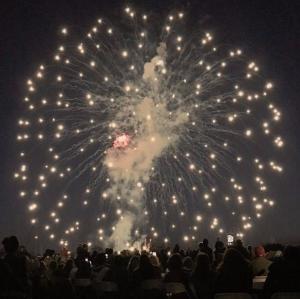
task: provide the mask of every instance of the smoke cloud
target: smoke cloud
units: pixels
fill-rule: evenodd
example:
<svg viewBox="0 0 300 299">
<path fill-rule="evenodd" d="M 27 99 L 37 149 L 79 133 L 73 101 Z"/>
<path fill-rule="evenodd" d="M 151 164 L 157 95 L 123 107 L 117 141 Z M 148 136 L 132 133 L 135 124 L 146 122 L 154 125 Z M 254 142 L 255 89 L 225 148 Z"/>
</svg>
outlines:
<svg viewBox="0 0 300 299">
<path fill-rule="evenodd" d="M 105 161 L 112 184 L 110 189 L 105 192 L 113 199 L 119 198 L 118 205 L 125 210 L 119 212 L 119 218 L 115 224 L 113 233 L 109 238 L 117 250 L 125 248 L 128 242 L 143 238 L 136 229 L 139 226 L 146 223 L 146 216 L 144 213 L 144 204 L 142 200 L 145 188 L 144 187 L 150 179 L 150 175 L 156 159 L 160 157 L 164 151 L 171 143 L 176 141 L 176 136 L 172 131 L 175 127 L 187 121 L 187 114 L 178 111 L 172 114 L 172 119 L 164 103 L 155 103 L 155 100 L 150 97 L 146 97 L 136 105 L 134 123 L 139 129 L 139 133 L 133 138 L 131 145 L 121 150 L 112 149 L 108 151 Z M 157 50 L 157 55 L 144 65 L 144 69 L 143 80 L 148 83 L 151 87 L 156 88 L 160 82 L 157 79 L 159 75 L 158 71 L 164 70 L 166 55 L 166 45 L 161 43 Z M 124 111 L 124 119 L 128 113 Z"/>
</svg>

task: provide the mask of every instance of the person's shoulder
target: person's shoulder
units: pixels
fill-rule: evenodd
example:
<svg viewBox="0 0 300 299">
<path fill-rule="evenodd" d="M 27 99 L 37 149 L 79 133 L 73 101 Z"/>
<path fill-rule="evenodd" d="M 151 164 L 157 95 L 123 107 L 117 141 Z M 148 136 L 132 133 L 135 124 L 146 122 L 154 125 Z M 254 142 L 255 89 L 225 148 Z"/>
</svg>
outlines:
<svg viewBox="0 0 300 299">
<path fill-rule="evenodd" d="M 7 262 L 15 262 L 20 263 L 24 262 L 25 264 L 26 260 L 26 257 L 22 255 L 8 254 L 4 257 L 4 261 Z"/>
</svg>

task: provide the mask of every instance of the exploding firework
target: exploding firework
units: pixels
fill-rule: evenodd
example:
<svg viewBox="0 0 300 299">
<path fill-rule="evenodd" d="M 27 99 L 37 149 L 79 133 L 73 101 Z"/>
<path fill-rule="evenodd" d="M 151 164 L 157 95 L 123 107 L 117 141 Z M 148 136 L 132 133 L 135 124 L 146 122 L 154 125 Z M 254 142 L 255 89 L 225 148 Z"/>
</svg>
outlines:
<svg viewBox="0 0 300 299">
<path fill-rule="evenodd" d="M 103 19 L 99 19 L 82 42 L 76 42 L 67 28 L 61 29 L 61 42 L 50 64 L 40 66 L 32 78 L 27 80 L 28 94 L 25 98 L 24 116 L 18 120 L 19 130 L 17 138 L 21 148 L 19 165 L 15 175 L 21 186 L 19 195 L 27 201 L 31 224 L 36 228 L 36 237 L 46 236 L 63 244 L 78 240 L 110 242 L 119 248 L 148 236 L 158 240 L 193 240 L 209 229 L 217 234 L 232 233 L 242 237 L 274 202 L 268 183 L 271 173 L 282 172 L 283 168 L 276 160 L 277 151 L 285 144 L 281 136 L 277 135 L 281 112 L 271 101 L 269 93 L 274 84 L 260 79 L 258 63 L 246 59 L 241 49 L 220 49 L 213 44 L 213 35 L 208 32 L 195 32 L 186 34 L 185 16 L 181 11 L 168 16 L 159 33 L 153 21 L 146 15 L 140 15 L 130 8 L 124 10 L 126 23 L 115 27 Z"/>
</svg>

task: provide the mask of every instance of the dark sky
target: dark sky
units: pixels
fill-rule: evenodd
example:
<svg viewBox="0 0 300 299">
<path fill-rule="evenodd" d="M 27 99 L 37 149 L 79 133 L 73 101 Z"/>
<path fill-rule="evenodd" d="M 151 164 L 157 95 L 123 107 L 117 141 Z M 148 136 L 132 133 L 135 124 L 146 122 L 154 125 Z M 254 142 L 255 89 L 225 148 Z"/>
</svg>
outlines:
<svg viewBox="0 0 300 299">
<path fill-rule="evenodd" d="M 262 0 L 184 1 L 155 0 L 147 1 L 136 0 L 129 3 L 146 11 L 160 12 L 163 16 L 171 9 L 182 7 L 191 8 L 191 18 L 205 20 L 204 25 L 212 30 L 217 40 L 242 47 L 263 66 L 263 73 L 275 83 L 276 87 L 274 94 L 277 100 L 277 104 L 283 111 L 282 135 L 286 134 L 287 144 L 285 148 L 285 173 L 280 180 L 280 189 L 277 206 L 256 229 L 258 239 L 263 237 L 268 241 L 300 241 L 300 225 L 299 166 L 300 132 L 299 128 L 300 104 L 299 98 L 300 90 L 300 2 L 296 0 Z M 30 234 L 26 230 L 30 228 L 24 221 L 24 206 L 20 204 L 12 177 L 15 163 L 15 144 L 16 122 L 21 112 L 20 102 L 24 95 L 26 79 L 41 62 L 47 61 L 56 45 L 58 28 L 62 25 L 77 27 L 78 31 L 85 32 L 98 16 L 118 16 L 125 5 L 123 1 L 100 1 L 82 0 L 20 1 L 10 0 L 1 2 L 0 15 L 0 143 L 1 170 L 0 175 L 0 238 L 9 233 L 14 233 L 21 236 L 23 242 L 27 242 Z"/>
</svg>

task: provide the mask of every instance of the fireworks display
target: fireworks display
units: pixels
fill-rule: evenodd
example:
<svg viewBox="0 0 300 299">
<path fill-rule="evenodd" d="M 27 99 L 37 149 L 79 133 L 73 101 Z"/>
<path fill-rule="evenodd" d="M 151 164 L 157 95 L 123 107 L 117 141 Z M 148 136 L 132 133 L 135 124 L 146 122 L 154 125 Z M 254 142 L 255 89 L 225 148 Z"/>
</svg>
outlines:
<svg viewBox="0 0 300 299">
<path fill-rule="evenodd" d="M 119 249 L 147 238 L 159 241 L 193 241 L 200 235 L 212 230 L 216 235 L 229 233 L 242 237 L 275 202 L 270 187 L 274 175 L 283 171 L 283 167 L 276 158 L 285 141 L 279 134 L 280 113 L 270 94 L 273 84 L 261 77 L 259 67 L 254 60 L 246 58 L 240 48 L 216 47 L 211 33 L 192 30 L 185 24 L 187 16 L 181 12 L 171 13 L 159 29 L 150 15 L 141 14 L 127 7 L 122 18 L 122 25 L 115 26 L 105 19 L 98 19 L 83 41 L 77 41 L 69 28 L 61 28 L 59 44 L 51 62 L 39 66 L 37 70 L 27 82 L 27 94 L 24 100 L 24 112 L 18 121 L 17 141 L 20 147 L 20 157 L 14 176 L 19 183 L 19 195 L 26 204 L 30 225 L 34 226 L 35 238 L 48 238 L 65 245 L 79 240 L 112 244 Z"/>
</svg>

